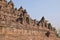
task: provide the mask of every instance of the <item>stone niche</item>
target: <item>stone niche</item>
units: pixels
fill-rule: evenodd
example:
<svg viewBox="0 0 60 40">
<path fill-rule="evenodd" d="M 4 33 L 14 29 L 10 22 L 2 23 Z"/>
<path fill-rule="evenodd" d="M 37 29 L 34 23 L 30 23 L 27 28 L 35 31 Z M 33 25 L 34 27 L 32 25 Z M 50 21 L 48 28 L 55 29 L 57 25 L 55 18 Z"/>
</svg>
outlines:
<svg viewBox="0 0 60 40">
<path fill-rule="evenodd" d="M 26 23 L 30 24 L 29 23 L 29 17 L 26 17 Z"/>
<path fill-rule="evenodd" d="M 17 18 L 16 21 L 21 23 L 22 25 L 23 23 L 23 18 Z"/>
<path fill-rule="evenodd" d="M 0 10 L 2 8 L 1 4 L 0 6 Z"/>
</svg>

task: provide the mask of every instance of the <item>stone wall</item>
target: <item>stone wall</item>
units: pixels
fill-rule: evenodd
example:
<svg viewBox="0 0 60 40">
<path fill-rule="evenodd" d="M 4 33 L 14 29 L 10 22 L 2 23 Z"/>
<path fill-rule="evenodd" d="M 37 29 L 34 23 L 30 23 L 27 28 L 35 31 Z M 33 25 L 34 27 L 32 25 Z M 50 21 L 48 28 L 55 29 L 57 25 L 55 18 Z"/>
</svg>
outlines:
<svg viewBox="0 0 60 40">
<path fill-rule="evenodd" d="M 22 29 L 18 29 L 9 27 L 2 27 L 2 29 L 0 29 L 0 40 L 59 40 L 59 38 L 54 35 L 56 34 L 52 33 L 50 34 L 48 38 L 45 34 L 47 31 L 39 30 L 41 31 L 33 30 Z"/>
</svg>

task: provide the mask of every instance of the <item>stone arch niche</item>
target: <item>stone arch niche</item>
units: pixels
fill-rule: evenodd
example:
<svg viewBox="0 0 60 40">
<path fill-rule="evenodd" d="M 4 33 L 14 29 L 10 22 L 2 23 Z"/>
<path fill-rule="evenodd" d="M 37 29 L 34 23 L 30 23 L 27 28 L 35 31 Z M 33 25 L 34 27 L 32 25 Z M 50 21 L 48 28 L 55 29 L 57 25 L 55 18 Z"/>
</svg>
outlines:
<svg viewBox="0 0 60 40">
<path fill-rule="evenodd" d="M 50 33 L 48 30 L 45 34 L 48 38 L 49 37 Z"/>
<path fill-rule="evenodd" d="M 30 24 L 29 23 L 29 17 L 26 17 L 26 23 Z"/>
<path fill-rule="evenodd" d="M 51 23 L 48 23 L 48 28 L 50 31 L 52 26 Z"/>
<path fill-rule="evenodd" d="M 0 4 L 0 10 L 2 6 Z"/>
<path fill-rule="evenodd" d="M 3 0 L 0 0 L 1 1 Z"/>
<path fill-rule="evenodd" d="M 16 21 L 21 23 L 22 25 L 23 23 L 23 18 L 17 18 Z"/>
</svg>

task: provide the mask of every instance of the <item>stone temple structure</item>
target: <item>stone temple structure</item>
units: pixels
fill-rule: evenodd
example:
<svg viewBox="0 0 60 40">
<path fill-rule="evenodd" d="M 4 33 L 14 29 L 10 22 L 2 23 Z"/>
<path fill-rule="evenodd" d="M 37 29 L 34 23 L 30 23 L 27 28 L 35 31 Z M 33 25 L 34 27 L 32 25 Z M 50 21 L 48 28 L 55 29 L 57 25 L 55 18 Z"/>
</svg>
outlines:
<svg viewBox="0 0 60 40">
<path fill-rule="evenodd" d="M 11 0 L 8 2 L 5 0 L 0 0 L 0 40 L 60 40 L 60 38 L 57 37 L 56 33 L 55 28 L 52 27 L 51 23 L 48 23 L 47 19 L 46 21 L 44 17 L 42 17 L 40 21 L 35 20 L 37 19 L 32 19 L 28 14 L 25 8 L 24 10 L 21 6 L 19 9 L 15 8 L 14 9 L 14 5 L 12 1 Z"/>
</svg>

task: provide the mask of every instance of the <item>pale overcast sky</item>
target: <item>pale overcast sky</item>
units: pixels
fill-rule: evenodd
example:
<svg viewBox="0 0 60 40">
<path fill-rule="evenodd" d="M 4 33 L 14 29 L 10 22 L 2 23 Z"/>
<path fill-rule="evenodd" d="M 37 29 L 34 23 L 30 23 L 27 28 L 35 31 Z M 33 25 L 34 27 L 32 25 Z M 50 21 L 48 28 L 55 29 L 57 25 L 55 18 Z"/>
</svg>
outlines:
<svg viewBox="0 0 60 40">
<path fill-rule="evenodd" d="M 26 9 L 31 18 L 35 19 L 36 18 L 38 20 L 40 20 L 42 16 L 45 16 L 46 20 L 48 20 L 52 25 L 58 29 L 60 29 L 60 0 L 12 0 L 14 3 L 15 7 L 20 8 L 18 7 L 23 6 L 24 9 Z M 8 0 L 8 1 L 9 1 L 10 0 Z"/>
</svg>

